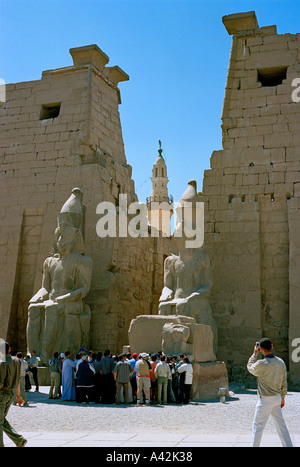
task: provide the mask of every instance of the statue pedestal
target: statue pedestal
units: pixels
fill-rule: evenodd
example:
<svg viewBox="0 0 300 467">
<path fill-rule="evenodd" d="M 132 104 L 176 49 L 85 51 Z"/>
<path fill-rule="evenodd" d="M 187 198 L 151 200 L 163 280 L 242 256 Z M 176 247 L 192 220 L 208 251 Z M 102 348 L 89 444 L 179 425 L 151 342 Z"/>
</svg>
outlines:
<svg viewBox="0 0 300 467">
<path fill-rule="evenodd" d="M 193 368 L 193 380 L 191 392 L 191 400 L 197 401 L 198 400 L 208 400 L 216 398 L 219 398 L 219 388 L 226 388 L 227 395 L 229 390 L 228 381 L 228 376 L 225 362 L 215 361 L 213 362 L 206 362 L 204 363 L 192 362 Z"/>
<path fill-rule="evenodd" d="M 180 316 L 145 315 L 141 315 L 132 320 L 128 332 L 130 351 L 138 353 L 146 352 L 149 354 L 156 353 L 162 350 L 162 338 L 163 326 L 167 323 L 171 324 L 173 323 L 182 324 L 195 323 L 195 319 L 190 317 Z"/>
<path fill-rule="evenodd" d="M 129 332 L 129 342 L 130 352 L 140 353 L 145 352 L 149 354 L 156 353 L 162 349 L 166 355 L 177 355 L 186 353 L 193 366 L 193 380 L 191 392 L 191 400 L 211 400 L 219 397 L 219 388 L 226 388 L 227 395 L 229 390 L 228 383 L 228 375 L 226 366 L 224 362 L 217 361 L 213 349 L 213 334 L 210 326 L 197 324 L 194 318 L 178 315 L 141 315 L 131 321 Z M 185 349 L 187 350 L 178 352 L 178 349 Z"/>
<path fill-rule="evenodd" d="M 42 366 L 38 366 L 37 370 L 37 374 L 39 385 L 40 386 L 50 386 L 50 371 L 48 367 Z M 35 384 L 32 375 L 30 378 L 31 385 L 34 386 L 35 386 Z"/>
</svg>

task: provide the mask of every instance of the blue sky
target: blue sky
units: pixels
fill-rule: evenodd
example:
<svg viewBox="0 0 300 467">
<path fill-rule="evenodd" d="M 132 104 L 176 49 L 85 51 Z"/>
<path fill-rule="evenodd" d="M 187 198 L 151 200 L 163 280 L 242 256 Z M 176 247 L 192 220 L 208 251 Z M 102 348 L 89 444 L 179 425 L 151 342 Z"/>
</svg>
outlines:
<svg viewBox="0 0 300 467">
<path fill-rule="evenodd" d="M 222 23 L 222 16 L 233 13 L 255 10 L 260 26 L 277 25 L 278 34 L 300 32 L 300 2 L 296 0 L 263 0 L 65 0 L 0 0 L 0 75 L 7 83 L 40 79 L 43 70 L 72 65 L 72 59 L 69 53 L 70 48 L 96 43 L 110 58 L 109 66 L 118 65 L 131 77 L 129 82 L 120 83 L 122 103 L 120 111 L 127 162 L 132 165 L 136 191 L 141 202 L 150 194 L 152 167 L 157 155 L 158 140 L 162 140 L 163 154 L 168 165 L 169 191 L 177 202 L 185 189 L 189 179 L 194 178 L 198 183 L 198 191 L 202 189 L 203 171 L 210 168 L 210 157 L 213 150 L 221 149 L 221 114 L 232 38 L 227 33 Z"/>
</svg>

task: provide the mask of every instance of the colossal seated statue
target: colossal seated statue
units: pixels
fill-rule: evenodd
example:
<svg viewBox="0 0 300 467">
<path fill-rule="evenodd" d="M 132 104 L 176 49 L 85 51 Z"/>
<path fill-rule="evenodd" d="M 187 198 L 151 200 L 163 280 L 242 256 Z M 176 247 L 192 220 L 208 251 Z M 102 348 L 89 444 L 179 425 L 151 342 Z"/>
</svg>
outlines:
<svg viewBox="0 0 300 467">
<path fill-rule="evenodd" d="M 58 226 L 55 231 L 55 253 L 46 259 L 43 266 L 42 288 L 31 298 L 28 312 L 27 335 L 28 351 L 34 350 L 46 365 L 55 351 L 62 352 L 69 350 L 73 353 L 77 353 L 81 345 L 87 345 L 90 326 L 90 309 L 83 301 L 90 289 L 92 269 L 92 259 L 83 254 L 83 239 L 82 232 L 83 218 L 82 191 L 74 188 L 71 196 L 64 205 L 58 217 Z"/>
<path fill-rule="evenodd" d="M 190 181 L 189 186 L 182 198 L 179 204 L 181 211 L 180 217 L 174 232 L 173 241 L 173 248 L 177 252 L 166 258 L 164 265 L 164 285 L 159 302 L 159 315 L 181 315 L 195 318 L 197 324 L 203 324 L 211 326 L 214 337 L 214 351 L 216 354 L 217 348 L 217 327 L 214 319 L 209 301 L 209 297 L 211 293 L 212 281 L 212 269 L 209 257 L 205 251 L 204 245 L 196 247 L 187 247 L 190 238 L 187 236 L 185 227 L 189 222 L 193 232 L 197 228 L 204 228 L 204 226 L 196 225 L 196 220 L 191 220 L 195 209 L 195 205 L 199 200 L 196 189 L 196 185 L 195 181 Z M 185 205 L 190 204 L 189 220 L 184 214 L 185 209 L 181 208 Z"/>
</svg>

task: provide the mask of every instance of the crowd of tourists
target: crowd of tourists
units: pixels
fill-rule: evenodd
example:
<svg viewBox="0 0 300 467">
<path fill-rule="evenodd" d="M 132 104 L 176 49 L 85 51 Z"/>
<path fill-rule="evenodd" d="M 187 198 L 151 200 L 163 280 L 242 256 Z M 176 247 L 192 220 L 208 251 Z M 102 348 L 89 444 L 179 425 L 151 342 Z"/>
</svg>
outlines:
<svg viewBox="0 0 300 467">
<path fill-rule="evenodd" d="M 174 356 L 167 356 L 160 352 L 150 357 L 147 353 L 120 354 L 119 356 L 112 356 L 110 350 L 105 350 L 103 358 L 101 352 L 97 353 L 81 348 L 75 359 L 71 358 L 70 351 L 63 354 L 56 352 L 49 361 L 51 380 L 49 399 L 75 400 L 81 403 L 121 404 L 121 400 L 126 404 L 133 403 L 140 405 L 178 403 L 189 404 L 193 373 L 192 365 L 186 355 Z M 247 365 L 248 371 L 257 378 L 259 399 L 257 403 L 252 428 L 252 446 L 260 446 L 262 435 L 268 419 L 272 415 L 282 446 L 293 447 L 292 441 L 282 414 L 282 409 L 285 405 L 285 397 L 287 393 L 287 374 L 285 362 L 273 353 L 273 344 L 269 338 L 262 338 L 256 345 Z M 24 447 L 28 441 L 11 426 L 6 417 L 14 398 L 17 405 L 28 405 L 26 391 L 31 389 L 30 374 L 36 386 L 35 390 L 39 392 L 38 375 L 38 359 L 34 352 L 25 357 L 19 352 L 16 357 L 12 355 L 10 345 L 5 341 L 0 353 L 0 447 L 4 447 L 3 432 L 19 447 Z M 263 358 L 257 358 L 260 352 Z"/>
<path fill-rule="evenodd" d="M 162 405 L 171 403 L 188 404 L 190 400 L 191 389 L 193 377 L 193 367 L 186 355 L 168 356 L 161 351 L 151 355 L 144 353 L 123 353 L 119 355 L 112 355 L 110 350 L 105 350 L 104 354 L 91 351 L 81 348 L 74 360 L 69 352 L 61 353 L 55 352 L 53 356 L 49 361 L 50 379 L 49 399 L 60 399 L 64 401 L 75 401 L 79 403 L 114 404 L 118 405 L 122 403 L 126 404 L 147 405 L 157 404 Z M 16 354 L 21 361 L 21 394 L 26 406 L 28 404 L 26 393 L 32 389 L 31 382 L 35 384 L 35 391 L 39 393 L 38 371 L 37 373 L 38 359 L 33 352 L 24 358 L 21 353 Z"/>
</svg>

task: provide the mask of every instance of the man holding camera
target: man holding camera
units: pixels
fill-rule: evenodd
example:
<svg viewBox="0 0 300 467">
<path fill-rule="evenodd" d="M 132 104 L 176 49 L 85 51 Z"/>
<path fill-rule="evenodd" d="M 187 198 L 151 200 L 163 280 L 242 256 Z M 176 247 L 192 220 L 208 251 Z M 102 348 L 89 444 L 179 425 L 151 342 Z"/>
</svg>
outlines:
<svg viewBox="0 0 300 467">
<path fill-rule="evenodd" d="M 285 396 L 287 393 L 287 382 L 286 367 L 284 361 L 273 354 L 273 344 L 269 338 L 264 338 L 255 344 L 253 355 L 250 358 L 247 365 L 248 371 L 252 374 L 257 377 L 259 400 L 257 404 L 253 423 L 252 434 L 252 447 L 259 447 L 264 429 L 270 414 L 272 415 L 277 432 L 284 447 L 293 447 L 292 442 L 284 420 L 282 414 L 282 409 L 285 404 Z M 263 359 L 258 359 L 258 352 L 263 354 Z"/>
</svg>

